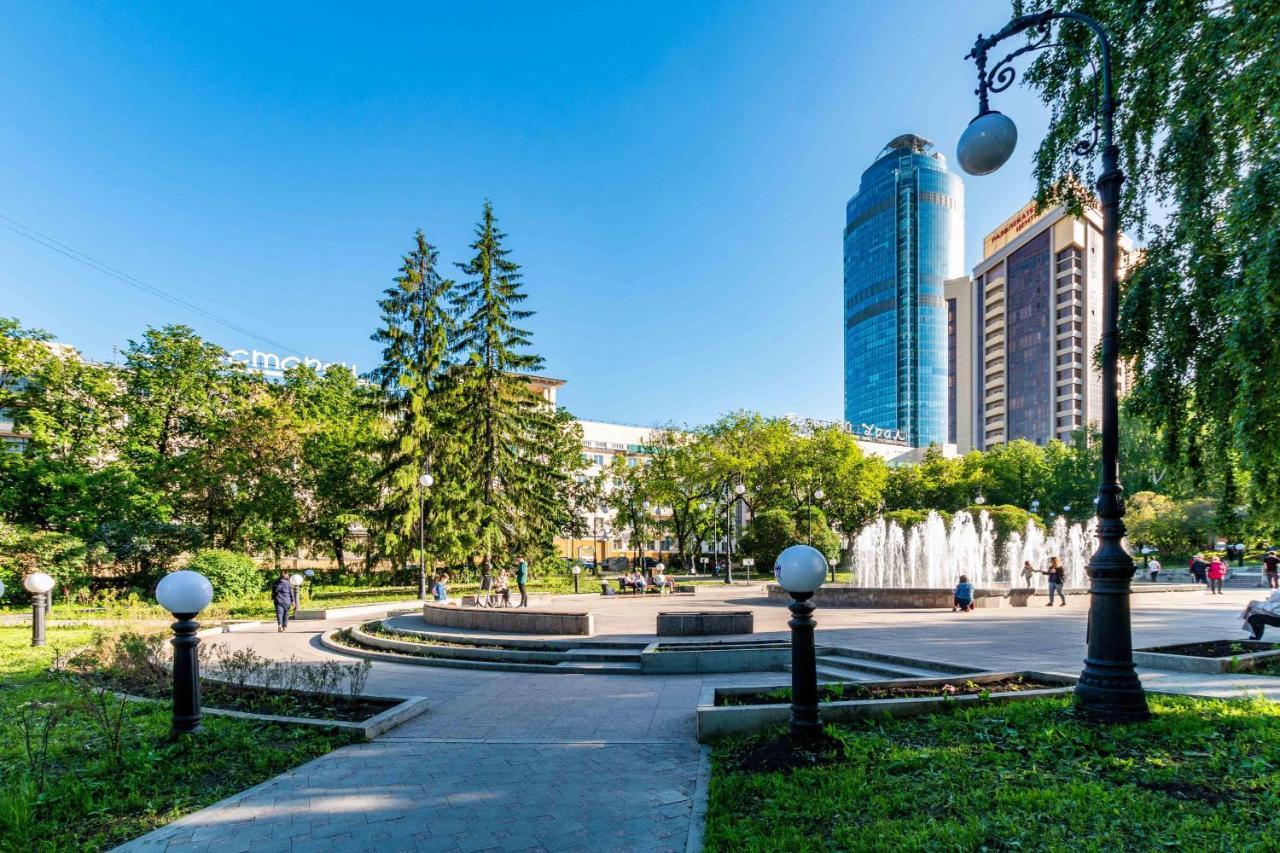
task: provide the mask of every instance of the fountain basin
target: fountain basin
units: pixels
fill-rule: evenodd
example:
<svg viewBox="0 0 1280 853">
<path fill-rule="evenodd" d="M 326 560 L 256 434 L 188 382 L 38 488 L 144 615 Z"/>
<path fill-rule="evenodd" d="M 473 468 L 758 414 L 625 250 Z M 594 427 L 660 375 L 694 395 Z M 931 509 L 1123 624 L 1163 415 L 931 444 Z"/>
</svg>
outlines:
<svg viewBox="0 0 1280 853">
<path fill-rule="evenodd" d="M 819 588 L 815 593 L 812 600 L 818 607 L 844 607 L 876 609 L 950 609 L 953 605 L 953 588 L 883 588 L 863 587 L 841 584 L 828 584 Z M 1000 607 L 1010 591 L 1006 588 L 975 589 L 974 601 L 977 608 Z M 772 584 L 767 587 L 770 601 L 788 602 L 791 596 L 777 584 Z"/>
</svg>

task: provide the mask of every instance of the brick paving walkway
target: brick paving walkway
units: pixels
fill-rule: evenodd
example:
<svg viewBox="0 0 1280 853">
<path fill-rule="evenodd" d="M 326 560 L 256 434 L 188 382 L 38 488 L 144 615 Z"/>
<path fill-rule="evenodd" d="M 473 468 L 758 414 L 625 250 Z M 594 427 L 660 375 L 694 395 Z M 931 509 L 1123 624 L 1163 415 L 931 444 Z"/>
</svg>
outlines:
<svg viewBox="0 0 1280 853">
<path fill-rule="evenodd" d="M 376 662 L 367 690 L 381 695 L 430 697 L 432 710 L 371 742 L 341 749 L 122 846 L 126 851 L 378 851 L 579 850 L 602 851 L 684 851 L 690 839 L 702 753 L 694 738 L 694 706 L 704 683 L 783 683 L 785 674 L 662 677 L 482 672 Z M 818 611 L 821 641 L 991 668 L 1035 668 L 1079 672 L 1088 599 L 1080 595 L 1066 609 L 1009 608 L 960 615 L 933 611 Z M 1242 636 L 1236 616 L 1244 601 L 1260 593 L 1244 591 L 1210 599 L 1197 593 L 1134 596 L 1134 632 L 1137 646 L 1200 638 Z M 638 636 L 651 629 L 656 609 L 762 606 L 759 595 L 724 589 L 721 598 L 602 604 L 596 612 L 609 612 L 599 633 Z M 216 640 L 233 646 L 250 645 L 273 657 L 331 658 L 315 638 L 334 623 L 299 623 L 282 636 L 273 629 L 224 635 Z M 1236 676 L 1191 678 L 1143 672 L 1151 687 L 1230 696 L 1258 686 L 1275 699 L 1278 680 Z M 757 607 L 757 631 L 764 635 L 785 629 L 786 609 L 772 605 Z"/>
</svg>

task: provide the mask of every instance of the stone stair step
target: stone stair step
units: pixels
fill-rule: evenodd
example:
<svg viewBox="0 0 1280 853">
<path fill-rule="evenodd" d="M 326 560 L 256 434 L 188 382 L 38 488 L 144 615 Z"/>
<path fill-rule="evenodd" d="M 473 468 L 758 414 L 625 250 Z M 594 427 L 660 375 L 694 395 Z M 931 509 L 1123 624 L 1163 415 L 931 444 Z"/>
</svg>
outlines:
<svg viewBox="0 0 1280 853">
<path fill-rule="evenodd" d="M 938 671 L 896 663 L 891 663 L 860 657 L 833 655 L 817 655 L 818 665 L 838 669 L 849 669 L 853 671 L 870 673 L 880 678 L 913 678 L 936 677 L 946 674 Z"/>
<path fill-rule="evenodd" d="M 565 661 L 556 665 L 556 671 L 601 674 L 641 674 L 641 664 L 637 662 L 597 662 Z"/>
</svg>

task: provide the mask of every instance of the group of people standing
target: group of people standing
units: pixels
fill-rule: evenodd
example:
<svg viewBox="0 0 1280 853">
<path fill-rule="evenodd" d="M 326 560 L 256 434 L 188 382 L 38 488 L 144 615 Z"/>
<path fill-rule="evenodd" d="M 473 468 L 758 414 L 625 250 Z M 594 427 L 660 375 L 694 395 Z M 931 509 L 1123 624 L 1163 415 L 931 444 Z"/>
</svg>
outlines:
<svg viewBox="0 0 1280 853">
<path fill-rule="evenodd" d="M 476 601 L 477 606 L 486 607 L 511 607 L 510 585 L 512 580 L 512 574 L 505 568 L 501 569 L 496 576 L 492 572 L 492 567 L 487 564 L 481 569 L 480 589 Z M 526 586 L 528 582 L 528 560 L 522 557 L 518 562 L 513 576 L 520 595 L 520 602 L 517 606 L 528 607 L 528 595 Z"/>
<path fill-rule="evenodd" d="M 1050 557 L 1048 567 L 1038 571 L 1029 560 L 1024 562 L 1021 574 L 1028 589 L 1034 586 L 1034 576 L 1038 573 L 1046 576 L 1048 583 L 1048 602 L 1046 606 L 1053 607 L 1055 595 L 1060 599 L 1060 606 L 1066 606 L 1065 589 L 1065 569 L 1058 557 Z"/>
<path fill-rule="evenodd" d="M 1194 581 L 1208 585 L 1210 594 L 1223 594 L 1223 582 L 1227 575 L 1227 568 L 1225 563 L 1218 555 L 1213 555 L 1211 559 L 1206 560 L 1205 555 L 1197 553 L 1190 559 L 1189 568 Z"/>
</svg>

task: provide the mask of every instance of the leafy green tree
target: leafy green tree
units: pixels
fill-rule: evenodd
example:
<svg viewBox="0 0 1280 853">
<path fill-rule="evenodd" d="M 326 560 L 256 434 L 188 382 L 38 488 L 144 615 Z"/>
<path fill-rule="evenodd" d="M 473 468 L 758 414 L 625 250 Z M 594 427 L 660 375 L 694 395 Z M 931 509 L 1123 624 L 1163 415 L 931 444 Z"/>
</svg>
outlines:
<svg viewBox="0 0 1280 853">
<path fill-rule="evenodd" d="M 299 414 L 302 432 L 300 478 L 309 499 L 303 508 L 303 540 L 313 549 L 326 551 L 336 559 L 340 571 L 345 571 L 345 541 L 351 524 L 368 524 L 379 499 L 374 484 L 379 465 L 375 456 L 379 414 L 377 392 L 343 366 L 331 365 L 321 375 L 309 366 L 303 365 L 287 371 L 284 386 Z"/>
<path fill-rule="evenodd" d="M 382 362 L 371 374 L 381 393 L 380 467 L 373 481 L 382 494 L 375 525 L 381 552 L 402 563 L 418 548 L 420 515 L 433 555 L 456 558 L 467 541 L 462 532 L 466 518 L 462 509 L 464 447 L 460 446 L 449 351 L 454 326 L 449 306 L 455 284 L 437 271 L 438 252 L 418 230 L 413 248 L 404 257 L 400 272 L 379 303 L 383 324 L 372 338 L 383 345 Z M 325 524 L 329 537 L 334 537 L 339 519 L 331 513 Z M 429 471 L 435 482 L 425 491 L 419 480 Z"/>
<path fill-rule="evenodd" d="M 1166 461 L 1195 472 L 1230 464 L 1229 447 L 1239 451 L 1241 464 L 1256 475 L 1255 499 L 1276 502 L 1275 472 L 1280 471 L 1280 431 L 1273 426 L 1280 407 L 1280 346 L 1280 301 L 1274 299 L 1280 264 L 1280 121 L 1275 120 L 1280 104 L 1280 19 L 1273 0 L 1161 3 L 1124 0 L 1068 0 L 1058 8 L 1094 15 L 1111 36 L 1115 93 L 1119 104 L 1116 131 L 1126 178 L 1122 200 L 1121 225 L 1146 237 L 1143 262 L 1128 275 L 1121 306 L 1121 352 L 1137 366 L 1129 407 L 1157 429 Z M 1097 80 L 1092 62 L 1097 55 L 1097 41 L 1083 26 L 1067 23 L 1031 67 L 1026 78 L 1052 107 L 1049 131 L 1036 153 L 1036 176 L 1043 203 L 1067 196 L 1080 206 L 1088 190 L 1072 177 L 1092 178 L 1095 163 L 1076 152 L 1075 140 L 1091 135 Z M 1016 0 L 1019 12 L 1040 5 Z"/>
<path fill-rule="evenodd" d="M 986 451 L 983 455 L 983 466 L 986 472 L 986 497 L 990 504 L 1007 504 L 1027 509 L 1035 501 L 1045 502 L 1050 476 L 1050 469 L 1046 464 L 1043 449 L 1028 441 L 1019 439 Z"/>
<path fill-rule="evenodd" d="M 779 553 L 790 545 L 805 541 L 803 531 L 797 531 L 795 519 L 792 513 L 780 508 L 773 508 L 762 511 L 751 519 L 739 541 L 739 546 L 743 555 L 753 558 L 757 566 L 767 570 L 773 566 Z"/>
</svg>

